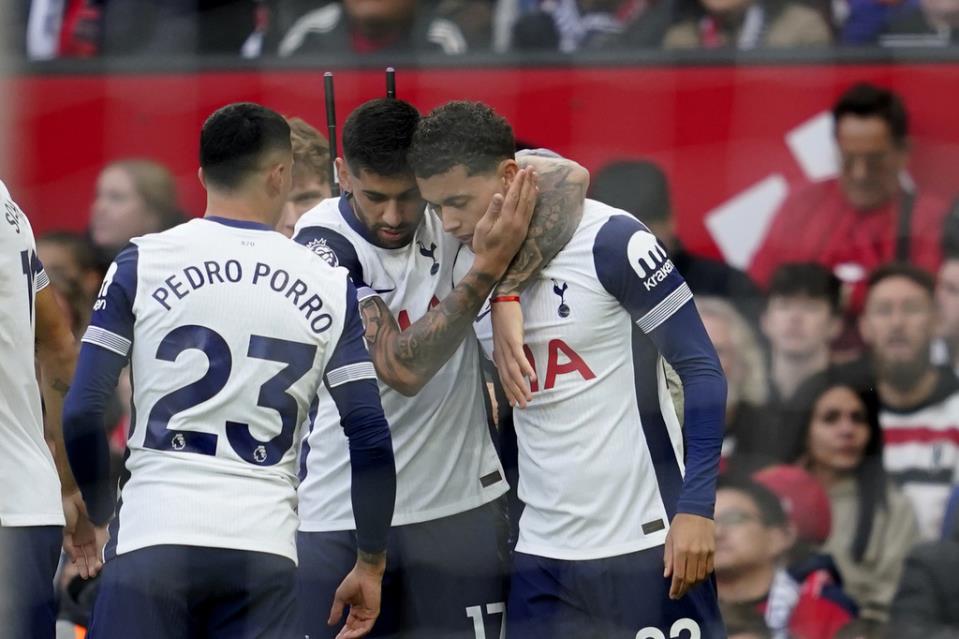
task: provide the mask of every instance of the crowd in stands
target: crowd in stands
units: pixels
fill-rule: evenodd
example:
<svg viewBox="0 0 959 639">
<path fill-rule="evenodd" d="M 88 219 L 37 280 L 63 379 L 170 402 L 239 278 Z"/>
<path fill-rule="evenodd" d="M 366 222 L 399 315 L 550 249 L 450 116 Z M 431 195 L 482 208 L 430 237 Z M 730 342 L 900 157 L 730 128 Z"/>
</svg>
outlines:
<svg viewBox="0 0 959 639">
<path fill-rule="evenodd" d="M 22 50 L 30 59 L 83 58 L 100 56 L 217 55 L 249 58 L 410 52 L 461 55 L 471 52 L 550 51 L 566 53 L 587 50 L 773 49 L 828 46 L 947 47 L 959 40 L 959 0 L 642 0 L 340 0 L 18 0 L 12 4 L 24 34 Z"/>
<path fill-rule="evenodd" d="M 641 160 L 615 162 L 593 172 L 591 196 L 637 216 L 658 236 L 689 283 L 728 380 L 727 422 L 715 516 L 717 540 L 715 566 L 719 595 L 731 638 L 942 638 L 959 636 L 959 366 L 959 220 L 945 201 L 918 190 L 908 173 L 908 113 L 899 96 L 881 88 L 861 84 L 847 90 L 833 108 L 841 171 L 837 178 L 795 189 L 777 214 L 748 274 L 721 262 L 689 253 L 677 236 L 666 176 L 655 164 Z M 126 159 L 105 166 L 94 188 L 87 233 L 50 232 L 38 239 L 38 252 L 78 336 L 83 332 L 107 265 L 130 237 L 167 228 L 183 220 L 170 173 L 152 161 Z M 296 170 L 291 198 L 278 230 L 289 236 L 299 216 L 330 194 L 328 141 L 305 121 L 292 118 Z M 67 628 L 85 624 L 91 587 L 63 572 L 61 615 Z M 314 8 L 313 26 L 326 24 L 350 38 L 342 16 L 365 3 L 351 1 Z M 119 390 L 110 418 L 118 466 L 125 443 L 129 390 Z M 709 30 L 705 5 L 698 15 L 672 27 L 668 41 L 693 44 Z M 283 36 L 291 50 L 324 46 L 318 30 L 307 28 Z M 786 3 L 774 10 L 795 12 L 830 38 L 833 28 L 806 5 Z M 584 4 L 556 2 L 549 11 L 574 10 Z M 611 10 L 620 3 L 593 3 L 591 11 Z M 853 2 L 848 15 L 872 10 Z M 658 10 L 644 4 L 634 12 Z"/>
</svg>

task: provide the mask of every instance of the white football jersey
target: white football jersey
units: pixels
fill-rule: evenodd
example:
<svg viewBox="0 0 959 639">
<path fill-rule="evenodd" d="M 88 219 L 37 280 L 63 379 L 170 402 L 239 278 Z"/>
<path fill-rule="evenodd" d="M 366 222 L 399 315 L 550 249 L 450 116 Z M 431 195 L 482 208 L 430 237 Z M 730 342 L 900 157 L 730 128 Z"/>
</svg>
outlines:
<svg viewBox="0 0 959 639">
<path fill-rule="evenodd" d="M 472 333 L 415 397 L 406 397 L 381 382 L 381 401 L 391 429 L 397 474 L 397 489 L 393 526 L 412 524 L 460 513 L 486 504 L 509 490 L 489 432 L 479 346 Z M 334 265 L 347 267 L 362 297 L 366 288 L 381 296 L 403 329 L 420 318 L 452 290 L 453 261 L 460 244 L 444 232 L 438 218 L 426 211 L 410 245 L 396 249 L 381 249 L 368 241 L 366 229 L 355 217 L 347 197 L 325 200 L 301 218 L 293 237 Z M 348 447 L 339 424 L 339 412 L 328 398 L 321 397 L 305 444 L 300 497 L 301 531 L 349 530 L 355 528 L 350 497 L 350 469 Z"/>
<path fill-rule="evenodd" d="M 666 384 L 663 361 L 647 335 L 693 298 L 691 292 L 648 230 L 630 215 L 596 201 L 586 200 L 583 220 L 570 241 L 520 296 L 524 315 L 526 355 L 536 370 L 538 381 L 531 387 L 533 399 L 526 408 L 512 411 L 519 448 L 519 498 L 525 503 L 516 551 L 563 560 L 584 560 L 615 556 L 663 545 L 683 482 L 683 436 Z M 489 317 L 483 314 L 476 330 L 488 353 L 493 347 Z"/>
<path fill-rule="evenodd" d="M 44 440 L 40 396 L 35 367 L 35 294 L 50 283 L 37 257 L 34 235 L 27 217 L 12 199 L 5 185 L 0 181 L 0 278 L 0 408 L 0 504 L 0 527 L 62 525 L 64 521 L 60 496 L 60 484 L 51 453 Z"/>
<path fill-rule="evenodd" d="M 352 380 L 376 377 L 363 344 L 353 288 L 344 269 L 332 269 L 322 260 L 263 225 L 216 218 L 194 219 L 168 231 L 138 238 L 119 255 L 107 273 L 84 341 L 130 357 L 134 405 L 125 467 L 107 557 L 158 544 L 196 545 L 273 553 L 295 559 L 297 452 L 301 425 L 322 384 L 332 387 Z"/>
</svg>

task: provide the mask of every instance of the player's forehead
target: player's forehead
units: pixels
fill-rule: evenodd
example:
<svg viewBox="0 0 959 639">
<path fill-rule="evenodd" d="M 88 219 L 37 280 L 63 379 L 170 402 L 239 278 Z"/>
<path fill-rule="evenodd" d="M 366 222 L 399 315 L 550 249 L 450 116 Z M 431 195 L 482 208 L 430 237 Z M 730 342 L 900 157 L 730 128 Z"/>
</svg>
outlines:
<svg viewBox="0 0 959 639">
<path fill-rule="evenodd" d="M 411 172 L 392 175 L 382 175 L 365 168 L 361 168 L 354 178 L 360 190 L 376 193 L 392 197 L 396 197 L 413 192 L 418 190 L 417 181 Z"/>
<path fill-rule="evenodd" d="M 445 172 L 425 178 L 417 178 L 420 188 L 425 199 L 435 204 L 441 204 L 449 200 L 469 198 L 473 197 L 483 189 L 490 176 L 483 174 L 470 174 L 466 166 L 459 164 Z"/>
</svg>

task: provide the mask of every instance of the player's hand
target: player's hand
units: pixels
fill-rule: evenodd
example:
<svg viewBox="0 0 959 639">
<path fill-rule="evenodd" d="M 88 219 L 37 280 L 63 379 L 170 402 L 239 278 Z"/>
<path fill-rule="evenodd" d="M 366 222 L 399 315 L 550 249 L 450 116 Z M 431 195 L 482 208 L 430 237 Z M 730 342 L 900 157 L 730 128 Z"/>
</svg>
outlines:
<svg viewBox="0 0 959 639">
<path fill-rule="evenodd" d="M 476 224 L 471 247 L 476 255 L 475 266 L 493 274 L 496 280 L 502 277 L 513 258 L 525 240 L 538 196 L 538 188 L 536 184 L 536 176 L 532 169 L 520 169 L 514 178 L 505 196 L 498 194 L 494 195 L 484 215 Z"/>
<path fill-rule="evenodd" d="M 536 380 L 536 373 L 526 356 L 523 347 L 523 317 L 521 305 L 517 302 L 497 302 L 492 304 L 491 317 L 493 332 L 493 358 L 506 396 L 511 406 L 525 408 L 528 402 L 532 400 L 531 383 Z"/>
<path fill-rule="evenodd" d="M 665 578 L 672 577 L 669 595 L 671 599 L 680 599 L 693 587 L 704 581 L 713 570 L 713 564 L 715 549 L 715 526 L 713 520 L 692 514 L 678 513 L 673 520 L 665 544 Z"/>
<path fill-rule="evenodd" d="M 86 579 L 92 578 L 98 574 L 102 566 L 101 556 L 103 545 L 95 527 L 89 519 L 85 504 L 79 491 L 62 496 L 65 525 L 63 531 L 63 547 L 72 561 L 77 567 L 80 576 Z"/>
<path fill-rule="evenodd" d="M 377 557 L 375 564 L 359 558 L 354 567 L 337 589 L 327 625 L 336 625 L 342 617 L 345 606 L 349 606 L 349 613 L 344 626 L 338 634 L 336 639 L 353 639 L 365 636 L 371 631 L 380 612 L 382 579 L 385 571 L 385 552 Z"/>
</svg>

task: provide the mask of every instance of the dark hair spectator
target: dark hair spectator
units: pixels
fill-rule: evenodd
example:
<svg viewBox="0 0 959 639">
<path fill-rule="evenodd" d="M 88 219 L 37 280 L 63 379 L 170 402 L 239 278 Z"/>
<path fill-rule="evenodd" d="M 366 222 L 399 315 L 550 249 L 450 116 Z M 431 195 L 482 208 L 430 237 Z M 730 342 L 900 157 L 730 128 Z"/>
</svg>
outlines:
<svg viewBox="0 0 959 639">
<path fill-rule="evenodd" d="M 942 229 L 947 210 L 945 202 L 917 187 L 907 172 L 909 156 L 909 119 L 902 99 L 891 90 L 861 82 L 844 91 L 833 106 L 834 132 L 839 154 L 838 178 L 814 182 L 793 190 L 773 218 L 766 235 L 753 258 L 749 272 L 761 286 L 766 286 L 776 266 L 789 262 L 817 262 L 832 270 L 851 290 L 848 307 L 854 314 L 860 310 L 865 297 L 866 279 L 871 271 L 890 261 L 910 262 L 934 273 L 940 265 Z"/>
<path fill-rule="evenodd" d="M 761 292 L 745 273 L 719 260 L 702 257 L 689 250 L 678 238 L 668 179 L 662 168 L 654 162 L 643 160 L 619 160 L 606 165 L 595 174 L 590 187 L 590 197 L 629 213 L 644 223 L 666 248 L 672 261 L 695 295 L 715 296 L 731 301 L 742 315 L 753 325 L 758 324 L 762 301 Z"/>
<path fill-rule="evenodd" d="M 773 274 L 769 288 L 767 303 L 762 317 L 761 328 L 770 346 L 770 391 L 778 404 L 787 401 L 803 381 L 829 367 L 832 341 L 836 339 L 842 328 L 840 301 L 841 283 L 830 270 L 816 263 L 790 263 L 779 266 Z"/>
<path fill-rule="evenodd" d="M 857 375 L 866 383 L 874 378 L 881 402 L 880 422 L 883 426 L 885 450 L 884 457 L 886 471 L 913 503 L 921 534 L 927 540 L 935 537 L 940 529 L 945 501 L 956 472 L 958 452 L 954 442 L 959 434 L 959 381 L 950 368 L 936 366 L 932 361 L 931 348 L 937 329 L 932 276 L 910 264 L 889 264 L 875 271 L 870 277 L 865 307 L 859 321 L 860 332 L 869 349 L 868 356 L 844 372 Z"/>
<path fill-rule="evenodd" d="M 767 627 L 777 636 L 830 637 L 854 616 L 854 606 L 842 592 L 832 562 L 826 556 L 809 556 L 798 562 L 787 563 L 796 541 L 796 532 L 787 515 L 778 496 L 766 487 L 744 478 L 721 478 L 717 490 L 715 514 L 716 532 L 715 567 L 719 599 L 725 619 L 754 612 L 762 614 Z"/>
<path fill-rule="evenodd" d="M 937 338 L 933 345 L 933 363 L 947 366 L 955 371 L 959 371 L 959 201 L 954 204 L 944 230 L 942 242 L 943 250 L 943 260 L 936 277 Z"/>
<path fill-rule="evenodd" d="M 790 419 L 786 431 L 794 434 L 794 460 L 812 473 L 828 491 L 833 521 L 832 531 L 822 548 L 831 555 L 838 565 L 846 592 L 856 600 L 863 618 L 881 623 L 885 621 L 906 554 L 918 538 L 918 529 L 912 505 L 889 480 L 883 466 L 883 435 L 879 420 L 879 398 L 874 389 L 858 389 L 848 381 L 827 374 L 821 374 L 810 379 L 798 391 L 788 415 Z"/>
<path fill-rule="evenodd" d="M 776 48 L 824 46 L 832 42 L 832 29 L 819 12 L 803 3 L 790 0 L 680 0 L 679 12 L 680 18 L 665 34 L 662 46 L 667 49 L 730 48 L 741 50 L 761 48 Z"/>
</svg>

